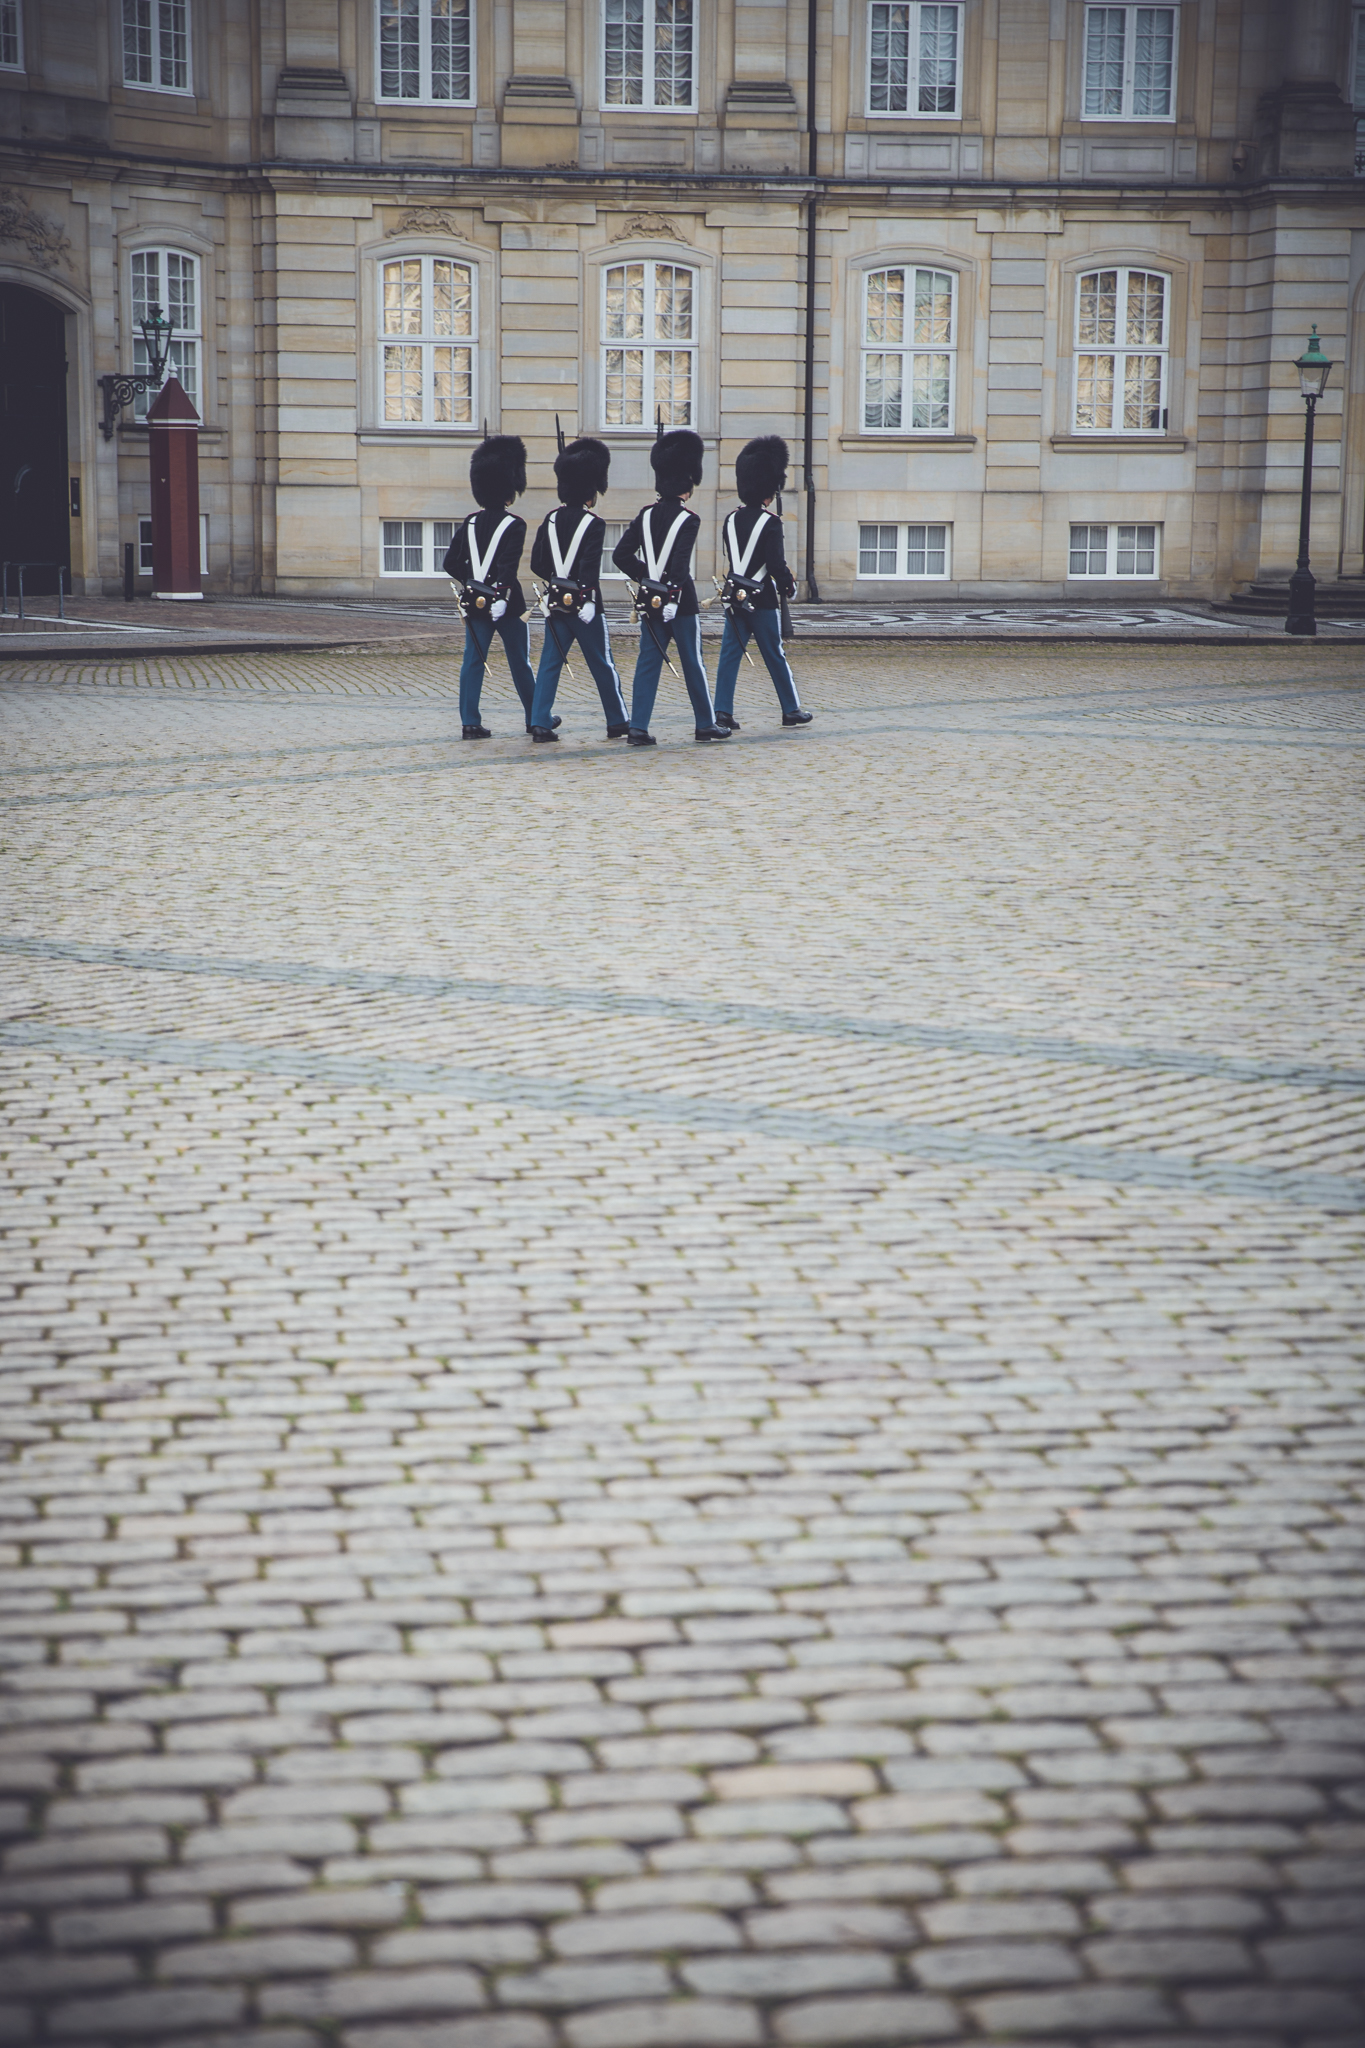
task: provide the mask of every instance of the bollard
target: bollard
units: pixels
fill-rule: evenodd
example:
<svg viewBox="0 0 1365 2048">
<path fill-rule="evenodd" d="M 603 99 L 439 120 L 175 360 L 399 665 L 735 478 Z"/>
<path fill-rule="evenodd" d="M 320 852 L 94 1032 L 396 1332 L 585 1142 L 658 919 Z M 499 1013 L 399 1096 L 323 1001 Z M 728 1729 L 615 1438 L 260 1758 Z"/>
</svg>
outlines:
<svg viewBox="0 0 1365 2048">
<path fill-rule="evenodd" d="M 135 593 L 134 543 L 126 543 L 123 552 L 123 597 L 126 602 L 134 601 Z"/>
</svg>

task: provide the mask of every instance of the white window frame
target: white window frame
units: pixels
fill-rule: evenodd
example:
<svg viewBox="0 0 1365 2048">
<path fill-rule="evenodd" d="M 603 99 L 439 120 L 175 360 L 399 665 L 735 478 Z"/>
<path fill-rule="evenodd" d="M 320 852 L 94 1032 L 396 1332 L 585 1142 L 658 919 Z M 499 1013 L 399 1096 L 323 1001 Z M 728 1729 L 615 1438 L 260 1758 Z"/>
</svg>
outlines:
<svg viewBox="0 0 1365 2048">
<path fill-rule="evenodd" d="M 697 106 L 698 39 L 698 0 L 601 0 L 601 109 L 607 113 L 694 113 Z M 689 98 L 659 100 L 657 61 L 660 18 L 665 10 L 685 6 L 690 9 L 688 62 Z M 641 34 L 641 99 L 612 98 L 613 81 L 610 46 L 613 28 L 625 28 L 624 13 L 639 9 Z"/>
<path fill-rule="evenodd" d="M 1161 576 L 1162 524 L 1154 521 L 1072 521 L 1069 535 L 1067 581 L 1121 580 L 1126 581 L 1159 581 Z M 1103 531 L 1105 554 L 1103 569 L 1078 569 L 1072 566 L 1077 533 L 1087 533 L 1086 554 L 1092 560 L 1095 550 L 1094 536 Z M 1136 549 L 1142 534 L 1151 534 L 1152 568 L 1147 570 L 1119 566 L 1128 548 Z"/>
<path fill-rule="evenodd" d="M 190 0 L 122 0 L 119 23 L 123 85 L 128 89 L 193 96 L 193 56 Z M 149 79 L 130 75 L 129 34 L 139 35 L 144 27 L 150 38 L 149 66 L 153 75 Z M 178 64 L 174 54 L 174 41 L 177 36 L 183 41 L 183 63 Z M 168 64 L 163 46 L 169 35 L 173 50 Z M 183 70 L 183 78 L 176 80 L 176 70 Z"/>
<path fill-rule="evenodd" d="M 859 434 L 883 436 L 952 436 L 956 414 L 956 366 L 959 308 L 959 274 L 940 265 L 909 261 L 877 266 L 863 273 L 859 334 Z M 948 279 L 950 300 L 948 340 L 917 342 L 913 338 L 913 315 L 918 278 Z M 916 424 L 913 418 L 915 403 L 915 359 L 947 358 L 947 389 L 946 418 L 937 424 Z M 870 303 L 875 280 L 899 273 L 903 279 L 902 302 L 910 318 L 902 323 L 902 340 L 896 343 L 870 337 Z M 891 425 L 868 422 L 869 375 L 873 358 L 900 357 L 900 423 Z M 912 338 L 904 339 L 907 325 Z"/>
<path fill-rule="evenodd" d="M 881 120 L 956 120 L 962 117 L 964 6 L 951 0 L 868 0 L 866 15 L 866 107 L 869 118 Z M 924 14 L 940 16 L 950 13 L 956 16 L 954 27 L 956 60 L 953 81 L 953 102 L 950 108 L 922 108 L 917 104 L 921 88 L 922 32 Z M 904 105 L 877 105 L 878 84 L 874 77 L 877 35 L 896 27 L 895 16 L 904 16 L 907 43 Z M 888 85 L 887 98 L 894 98 L 894 90 Z"/>
<path fill-rule="evenodd" d="M 1119 121 L 1129 123 L 1174 123 L 1177 118 L 1178 85 L 1179 81 L 1180 4 L 1170 4 L 1155 6 L 1131 4 L 1131 0 L 1122 0 L 1118 5 L 1087 5 L 1085 11 L 1082 56 L 1081 94 L 1081 118 L 1087 121 Z M 1155 13 L 1167 14 L 1171 19 L 1172 42 L 1168 109 L 1165 113 L 1136 112 L 1134 108 L 1138 16 Z M 1123 15 L 1124 53 L 1119 109 L 1115 110 L 1091 110 L 1088 104 L 1091 34 L 1100 15 Z"/>
<path fill-rule="evenodd" d="M 671 414 L 664 421 L 665 428 L 682 425 L 697 430 L 699 398 L 698 379 L 700 370 L 698 332 L 701 310 L 701 273 L 697 267 L 670 259 L 628 255 L 601 267 L 600 405 L 604 431 L 653 435 L 658 404 L 655 361 L 664 353 L 685 353 L 690 357 L 688 417 L 680 419 Z M 661 270 L 685 273 L 691 280 L 691 320 L 689 337 L 660 336 L 655 332 L 656 280 Z M 608 310 L 612 276 L 638 266 L 643 270 L 642 288 L 646 327 L 641 338 L 611 335 Z M 612 418 L 609 392 L 613 355 L 638 352 L 641 356 L 642 417 L 638 422 Z"/>
<path fill-rule="evenodd" d="M 468 57 L 467 89 L 463 98 L 438 96 L 433 89 L 432 68 L 432 43 L 433 9 L 438 0 L 417 0 L 419 91 L 415 94 L 384 91 L 384 13 L 395 11 L 391 0 L 374 0 L 374 58 L 375 102 L 382 106 L 421 106 L 468 107 L 477 103 L 477 45 L 475 0 L 463 0 Z"/>
<path fill-rule="evenodd" d="M 1170 274 L 1144 265 L 1103 264 L 1077 274 L 1075 296 L 1072 431 L 1078 434 L 1119 435 L 1136 439 L 1161 435 L 1168 431 L 1173 280 Z M 1162 337 L 1159 343 L 1130 343 L 1124 339 L 1131 280 L 1135 278 L 1157 278 L 1163 285 Z M 1115 338 L 1112 345 L 1083 340 L 1081 323 L 1084 289 L 1087 279 L 1111 274 L 1116 278 Z M 1155 358 L 1160 362 L 1155 425 L 1129 426 L 1123 420 L 1129 361 Z M 1082 357 L 1109 357 L 1114 362 L 1111 389 L 1115 419 L 1106 425 L 1081 422 Z"/>
<path fill-rule="evenodd" d="M 442 563 L 459 522 L 448 519 L 381 519 L 379 526 L 379 575 L 390 580 L 428 579 L 443 576 Z M 386 553 L 395 544 L 406 550 L 414 545 L 420 546 L 422 566 L 418 568 L 386 566 Z M 396 526 L 405 529 L 402 541 L 395 543 L 389 530 Z M 415 545 L 410 537 L 414 529 L 419 529 L 420 539 Z"/>
<path fill-rule="evenodd" d="M 952 526 L 950 522 L 938 521 L 922 522 L 864 521 L 859 526 L 857 579 L 873 581 L 900 580 L 922 582 L 952 580 Z M 880 567 L 869 569 L 863 566 L 864 534 L 875 530 L 879 536 L 895 533 L 895 567 L 890 569 Z M 930 536 L 941 536 L 942 569 L 913 566 L 916 556 L 927 559 L 939 550 L 938 543 Z M 877 549 L 879 556 L 886 551 L 886 540 L 879 538 Z"/>
<path fill-rule="evenodd" d="M 140 515 L 138 521 L 138 575 L 150 577 L 154 572 L 153 555 L 152 522 L 151 515 Z M 209 513 L 201 512 L 199 516 L 200 538 L 200 576 L 207 576 L 209 572 Z"/>
<path fill-rule="evenodd" d="M 146 345 L 138 327 L 143 309 L 154 301 L 177 322 L 170 341 L 164 381 L 176 375 L 202 420 L 206 417 L 200 347 L 203 334 L 203 264 L 198 252 L 166 245 L 150 245 L 134 249 L 129 256 L 128 327 L 132 348 L 134 374 L 145 374 L 148 364 Z M 170 260 L 191 267 L 194 314 L 193 324 L 181 322 L 184 309 L 183 272 L 180 292 L 172 302 Z M 156 293 L 149 295 L 139 288 L 139 266 L 149 258 L 156 258 L 158 281 Z M 151 389 L 134 399 L 134 419 L 145 424 L 147 411 L 157 392 Z"/>
<path fill-rule="evenodd" d="M 377 346 L 377 421 L 382 428 L 423 433 L 471 434 L 476 430 L 480 399 L 478 266 L 467 257 L 443 252 L 414 252 L 384 257 L 376 264 L 378 341 Z M 386 389 L 387 351 L 398 348 L 418 351 L 420 374 L 421 418 L 405 419 L 389 415 Z M 386 331 L 385 284 L 390 271 L 414 264 L 420 266 L 421 332 Z M 438 350 L 467 351 L 469 358 L 469 394 L 467 419 L 437 420 L 436 378 Z M 435 265 L 450 265 L 467 276 L 469 284 L 468 334 L 440 334 L 435 329 L 435 269 Z"/>
<path fill-rule="evenodd" d="M 0 70 L 23 73 L 24 69 L 23 22 L 23 0 L 0 0 Z"/>
<path fill-rule="evenodd" d="M 629 522 L 624 520 L 604 522 L 606 530 L 603 541 L 601 565 L 599 576 L 600 582 L 627 580 L 626 573 L 615 566 L 612 560 L 614 550 L 626 532 Z"/>
</svg>

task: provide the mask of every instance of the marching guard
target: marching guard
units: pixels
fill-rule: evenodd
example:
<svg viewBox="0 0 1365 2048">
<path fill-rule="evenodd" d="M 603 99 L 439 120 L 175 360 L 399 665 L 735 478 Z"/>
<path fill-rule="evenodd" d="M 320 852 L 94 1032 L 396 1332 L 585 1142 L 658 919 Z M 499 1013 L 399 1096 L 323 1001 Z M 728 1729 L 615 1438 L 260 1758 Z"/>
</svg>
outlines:
<svg viewBox="0 0 1365 2048">
<path fill-rule="evenodd" d="M 494 633 L 501 638 L 514 684 L 530 731 L 535 682 L 529 659 L 529 634 L 525 619 L 526 604 L 517 576 L 527 527 L 509 508 L 526 487 L 526 448 L 519 436 L 488 435 L 470 457 L 470 486 L 479 509 L 457 527 L 443 563 L 444 572 L 461 585 L 460 606 L 467 630 L 459 683 L 459 701 L 463 740 L 492 737 L 480 718 L 481 688 Z"/>
<path fill-rule="evenodd" d="M 677 647 L 694 716 L 696 740 L 706 742 L 728 740 L 728 730 L 716 722 L 700 654 L 699 607 L 690 565 L 701 520 L 685 504 L 702 477 L 704 446 L 699 436 L 686 428 L 660 433 L 649 453 L 659 499 L 636 515 L 614 551 L 613 562 L 636 582 L 641 638 L 633 682 L 627 745 L 645 748 L 657 744 L 648 729 L 670 636 Z"/>
<path fill-rule="evenodd" d="M 557 742 L 559 719 L 552 716 L 559 679 L 571 646 L 577 640 L 595 682 L 607 723 L 607 739 L 625 738 L 629 726 L 618 673 L 613 660 L 599 579 L 606 523 L 591 510 L 607 486 L 611 452 L 600 440 L 583 436 L 560 448 L 554 466 L 560 505 L 546 517 L 536 534 L 531 553 L 531 571 L 545 580 L 545 631 L 530 720 L 531 738 L 538 743 Z"/>
<path fill-rule="evenodd" d="M 780 520 L 769 509 L 785 483 L 789 454 L 786 442 L 776 435 L 753 438 L 741 451 L 736 462 L 736 480 L 741 506 L 725 518 L 723 533 L 728 567 L 720 592 L 726 621 L 716 675 L 715 723 L 731 732 L 741 729 L 733 713 L 738 670 L 750 639 L 755 639 L 778 696 L 784 727 L 809 724 L 813 714 L 802 707 L 782 640 L 781 601 L 795 594 L 796 585 L 785 559 Z"/>
</svg>

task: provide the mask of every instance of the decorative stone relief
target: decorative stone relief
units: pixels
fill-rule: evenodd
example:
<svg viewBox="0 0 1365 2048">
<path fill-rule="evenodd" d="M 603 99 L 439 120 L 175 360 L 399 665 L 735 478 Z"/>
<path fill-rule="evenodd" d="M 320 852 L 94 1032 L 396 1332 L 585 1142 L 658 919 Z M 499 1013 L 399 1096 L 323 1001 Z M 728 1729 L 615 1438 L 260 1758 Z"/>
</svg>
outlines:
<svg viewBox="0 0 1365 2048">
<path fill-rule="evenodd" d="M 415 205 L 404 210 L 395 225 L 386 230 L 389 237 L 412 234 L 442 234 L 458 238 L 459 231 L 447 211 L 427 205 Z"/>
<path fill-rule="evenodd" d="M 0 188 L 0 241 L 19 242 L 26 248 L 33 261 L 46 269 L 51 269 L 70 255 L 69 238 L 57 225 L 41 216 L 18 194 L 7 188 Z"/>
<path fill-rule="evenodd" d="M 614 243 L 633 238 L 657 239 L 684 241 L 688 239 L 677 220 L 656 211 L 631 214 L 609 240 Z"/>
</svg>

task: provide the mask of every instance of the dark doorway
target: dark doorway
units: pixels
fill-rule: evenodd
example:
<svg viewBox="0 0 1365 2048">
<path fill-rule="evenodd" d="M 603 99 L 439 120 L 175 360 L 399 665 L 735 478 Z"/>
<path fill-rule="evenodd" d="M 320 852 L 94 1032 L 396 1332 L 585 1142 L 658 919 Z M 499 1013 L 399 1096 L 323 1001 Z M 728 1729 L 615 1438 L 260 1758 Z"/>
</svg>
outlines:
<svg viewBox="0 0 1365 2048">
<path fill-rule="evenodd" d="M 22 286 L 0 284 L 0 561 L 39 561 L 70 566 L 67 448 L 65 315 L 58 304 Z M 56 593 L 57 574 L 52 570 L 25 576 L 25 591 Z M 17 579 L 11 570 L 10 591 L 17 590 Z"/>
</svg>

